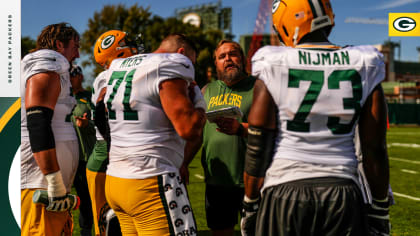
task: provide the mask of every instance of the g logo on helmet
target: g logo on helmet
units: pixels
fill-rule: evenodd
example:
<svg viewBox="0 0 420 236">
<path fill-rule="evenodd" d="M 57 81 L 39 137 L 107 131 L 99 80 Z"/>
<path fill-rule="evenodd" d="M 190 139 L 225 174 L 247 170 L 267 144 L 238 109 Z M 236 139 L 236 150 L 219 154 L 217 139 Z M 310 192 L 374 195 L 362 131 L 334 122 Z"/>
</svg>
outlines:
<svg viewBox="0 0 420 236">
<path fill-rule="evenodd" d="M 115 36 L 114 35 L 110 35 L 106 37 L 105 37 L 101 44 L 101 48 L 103 49 L 107 49 L 108 48 L 113 44 L 115 40 Z"/>
<path fill-rule="evenodd" d="M 272 13 L 274 13 L 276 11 L 280 4 L 281 0 L 273 0 L 272 7 Z"/>
<path fill-rule="evenodd" d="M 393 23 L 394 28 L 399 31 L 404 32 L 408 32 L 412 30 L 416 27 L 416 21 L 413 19 L 409 17 L 401 17 L 397 19 L 396 19 Z"/>
</svg>

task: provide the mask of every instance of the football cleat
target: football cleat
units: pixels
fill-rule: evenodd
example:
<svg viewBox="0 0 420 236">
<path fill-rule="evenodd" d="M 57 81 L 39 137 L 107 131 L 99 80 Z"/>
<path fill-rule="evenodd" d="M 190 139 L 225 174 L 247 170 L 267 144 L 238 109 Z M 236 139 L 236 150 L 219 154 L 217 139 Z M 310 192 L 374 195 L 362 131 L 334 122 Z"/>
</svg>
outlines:
<svg viewBox="0 0 420 236">
<path fill-rule="evenodd" d="M 120 225 L 117 217 L 113 209 L 109 209 L 107 212 L 105 217 L 106 221 L 106 226 L 105 235 L 108 236 L 117 236 L 122 235 Z"/>
<path fill-rule="evenodd" d="M 329 0 L 273 0 L 272 11 L 273 28 L 278 33 L 280 40 L 284 45 L 293 47 L 297 45 L 302 38 L 306 35 L 317 30 L 325 28 L 328 35 L 334 25 L 334 14 Z"/>
</svg>

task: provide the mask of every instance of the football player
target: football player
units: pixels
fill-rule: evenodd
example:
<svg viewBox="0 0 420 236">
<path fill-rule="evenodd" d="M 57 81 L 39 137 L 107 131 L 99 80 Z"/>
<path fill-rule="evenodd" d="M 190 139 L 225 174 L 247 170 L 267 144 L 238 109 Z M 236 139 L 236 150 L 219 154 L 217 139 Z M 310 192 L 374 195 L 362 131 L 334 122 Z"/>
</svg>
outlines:
<svg viewBox="0 0 420 236">
<path fill-rule="evenodd" d="M 334 24 L 334 15 L 329 0 L 275 0 L 273 4 L 273 24 L 278 34 L 283 46 L 267 46 L 260 49 L 252 58 L 252 74 L 258 78 L 255 85 L 253 103 L 249 116 L 248 145 L 245 163 L 244 179 L 245 183 L 244 214 L 241 227 L 245 235 L 341 235 L 389 235 L 388 196 L 389 170 L 386 143 L 386 126 L 387 108 L 380 83 L 385 78 L 385 67 L 382 55 L 373 46 L 358 46 L 340 47 L 329 42 L 328 37 Z M 359 124 L 359 133 L 363 158 L 363 167 L 372 193 L 372 201 L 365 214 L 364 203 L 359 184 L 354 140 L 355 128 Z"/>
<path fill-rule="evenodd" d="M 32 52 L 24 57 L 21 63 L 21 111 L 22 117 L 21 134 L 21 235 L 72 235 L 72 217 L 69 211 L 71 207 L 70 200 L 67 196 L 71 188 L 78 164 L 79 152 L 76 133 L 69 118 L 76 101 L 71 94 L 71 87 L 69 71 L 70 64 L 74 59 L 79 57 L 79 34 L 73 27 L 66 23 L 59 23 L 46 26 L 37 38 L 36 47 Z M 36 189 L 48 189 L 49 206 L 32 203 L 32 196 Z"/>
<path fill-rule="evenodd" d="M 201 134 L 205 121 L 205 103 L 198 86 L 194 85 L 194 65 L 197 53 L 193 43 L 182 34 L 174 34 L 166 37 L 161 43 L 158 49 L 152 53 L 146 54 L 140 54 L 127 58 L 114 60 L 106 73 L 107 83 L 107 91 L 104 99 L 108 112 L 111 140 L 111 145 L 105 185 L 106 199 L 118 217 L 123 235 L 197 235 L 197 230 L 186 190 L 179 174 L 179 169 L 183 161 L 185 140 L 197 139 Z"/>
<path fill-rule="evenodd" d="M 129 40 L 127 33 L 119 30 L 111 30 L 102 34 L 97 40 L 94 46 L 94 53 L 95 61 L 106 70 L 101 72 L 96 78 L 93 84 L 93 92 L 91 100 L 93 104 L 93 115 L 96 125 L 96 135 L 97 141 L 91 156 L 88 161 L 86 171 L 90 196 L 92 200 L 92 207 L 94 219 L 95 231 L 95 235 L 112 235 L 121 234 L 118 221 L 106 201 L 105 196 L 105 189 L 106 167 L 108 163 L 108 148 L 110 144 L 110 138 L 109 129 L 107 121 L 107 116 L 103 100 L 106 90 L 106 71 L 114 59 L 129 57 L 138 54 L 138 52 L 143 50 L 141 45 Z"/>
</svg>

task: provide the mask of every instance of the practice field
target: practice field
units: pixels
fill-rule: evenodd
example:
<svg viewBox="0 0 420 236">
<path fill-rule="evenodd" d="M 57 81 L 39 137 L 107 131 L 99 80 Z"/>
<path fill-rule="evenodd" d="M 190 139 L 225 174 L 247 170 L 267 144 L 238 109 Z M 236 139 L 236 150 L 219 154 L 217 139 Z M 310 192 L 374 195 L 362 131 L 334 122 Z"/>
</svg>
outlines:
<svg viewBox="0 0 420 236">
<path fill-rule="evenodd" d="M 390 214 L 392 226 L 392 235 L 399 236 L 403 236 L 420 235 L 420 127 L 390 127 L 387 136 L 388 152 L 390 160 L 390 178 L 396 204 L 391 207 Z M 204 176 L 200 161 L 200 152 L 190 165 L 190 183 L 187 187 L 191 201 L 199 231 L 199 235 L 211 235 L 206 225 L 206 220 L 204 206 Z M 79 235 L 78 218 L 78 210 L 74 214 L 75 226 L 74 235 Z M 236 235 L 240 235 L 239 228 L 237 225 L 236 230 Z"/>
<path fill-rule="evenodd" d="M 391 206 L 390 213 L 392 228 L 392 235 L 420 235 L 420 149 L 420 127 L 391 127 L 388 131 L 387 137 L 388 153 L 390 161 L 390 180 L 393 191 L 396 204 Z"/>
</svg>

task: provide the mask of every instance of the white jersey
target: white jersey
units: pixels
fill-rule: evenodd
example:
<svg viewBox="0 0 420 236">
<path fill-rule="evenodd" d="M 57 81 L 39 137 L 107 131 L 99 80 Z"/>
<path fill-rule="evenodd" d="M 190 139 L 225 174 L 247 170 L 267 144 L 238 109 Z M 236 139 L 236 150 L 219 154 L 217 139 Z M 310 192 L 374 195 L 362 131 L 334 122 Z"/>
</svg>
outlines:
<svg viewBox="0 0 420 236">
<path fill-rule="evenodd" d="M 50 72 L 55 72 L 59 75 L 60 79 L 61 90 L 54 111 L 51 124 L 55 140 L 59 141 L 78 140 L 72 123 L 70 119 L 73 107 L 75 106 L 76 102 L 75 98 L 72 96 L 69 69 L 70 64 L 67 59 L 61 54 L 55 51 L 46 49 L 43 49 L 29 54 L 24 57 L 21 63 L 21 141 L 29 141 L 29 136 L 27 128 L 25 102 L 25 92 L 27 80 L 32 76 L 39 73 Z"/>
<path fill-rule="evenodd" d="M 382 56 L 373 46 L 362 46 L 348 47 L 337 50 L 319 49 L 315 50 L 298 48 L 267 46 L 259 50 L 252 59 L 252 73 L 264 82 L 274 101 L 278 110 L 277 116 L 279 129 L 275 145 L 273 167 L 283 165 L 277 161 L 286 159 L 295 163 L 306 163 L 328 168 L 335 166 L 340 166 L 353 172 L 357 169 L 357 161 L 355 153 L 355 146 L 353 141 L 355 129 L 361 108 L 372 91 L 385 77 L 385 68 Z M 298 179 L 298 175 L 292 177 Z"/>
<path fill-rule="evenodd" d="M 164 112 L 160 101 L 159 86 L 165 80 L 178 78 L 183 79 L 189 84 L 194 78 L 194 67 L 188 58 L 178 53 L 169 53 L 161 54 L 154 53 L 137 55 L 127 58 L 114 60 L 107 72 L 107 89 L 105 100 L 108 111 L 111 134 L 111 140 L 110 162 L 107 168 L 108 175 L 124 178 L 143 178 L 167 172 L 176 170 L 181 166 L 183 158 L 185 141 L 177 134 L 172 124 Z M 164 164 L 165 168 L 153 171 L 145 170 L 145 164 L 138 164 L 143 162 L 145 158 L 154 157 L 159 162 Z"/>
<path fill-rule="evenodd" d="M 71 87 L 69 71 L 70 62 L 61 54 L 52 50 L 43 49 L 29 54 L 24 57 L 21 63 L 21 159 L 21 189 L 42 188 L 47 188 L 47 183 L 33 156 L 30 146 L 26 120 L 25 99 L 25 90 L 28 79 L 35 74 L 47 72 L 55 72 L 59 75 L 60 79 L 61 90 L 54 111 L 51 124 L 54 136 L 56 148 L 57 160 L 63 176 L 64 183 L 68 192 L 70 192 L 73 181 L 77 168 L 79 157 L 79 151 L 76 133 L 70 119 L 71 112 L 76 102 L 75 98 L 71 94 Z"/>
<path fill-rule="evenodd" d="M 102 71 L 95 79 L 93 83 L 93 88 L 92 92 L 91 101 L 93 105 L 92 114 L 94 111 L 98 97 L 101 91 L 105 86 L 106 88 L 106 79 L 107 79 L 106 75 L 107 75 L 106 71 Z M 95 126 L 97 140 L 104 140 L 97 127 Z M 92 117 L 95 117 L 93 113 L 92 115 Z"/>
</svg>

